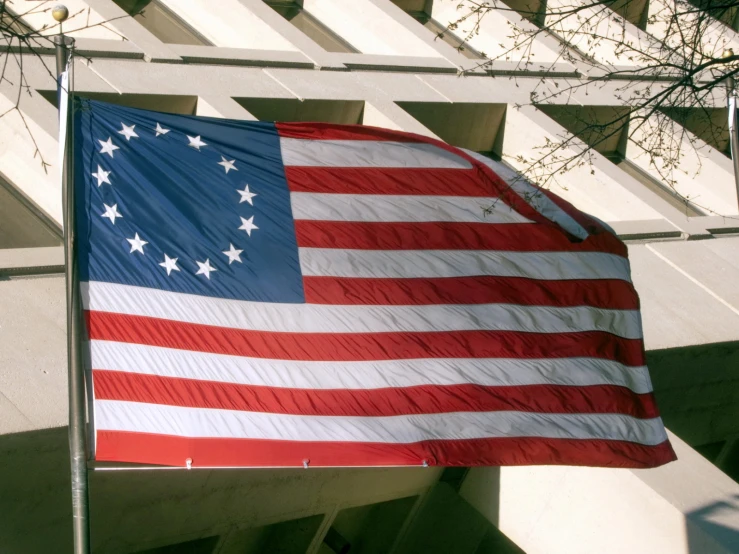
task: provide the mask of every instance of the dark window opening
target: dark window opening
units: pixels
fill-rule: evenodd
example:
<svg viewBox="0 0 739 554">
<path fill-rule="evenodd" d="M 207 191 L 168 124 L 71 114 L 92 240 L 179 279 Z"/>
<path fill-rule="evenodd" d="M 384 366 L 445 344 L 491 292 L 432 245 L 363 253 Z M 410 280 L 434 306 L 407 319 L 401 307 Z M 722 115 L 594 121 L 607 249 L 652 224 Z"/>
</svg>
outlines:
<svg viewBox="0 0 739 554">
<path fill-rule="evenodd" d="M 190 45 L 213 45 L 210 41 L 190 26 L 173 11 L 156 0 L 112 0 L 122 9 L 164 43 Z"/>
<path fill-rule="evenodd" d="M 358 53 L 358 51 L 350 44 L 327 27 L 305 10 L 303 9 L 302 2 L 287 0 L 265 0 L 265 3 L 278 13 L 325 50 L 329 52 Z"/>
<path fill-rule="evenodd" d="M 710 16 L 735 30 L 739 29 L 739 5 L 733 0 L 687 0 L 695 7 L 704 11 Z"/>
<path fill-rule="evenodd" d="M 429 18 L 424 24 L 425 27 L 435 33 L 437 37 L 456 49 L 469 59 L 483 59 L 486 57 L 481 53 L 473 48 L 460 37 L 437 21 L 433 19 Z"/>
</svg>

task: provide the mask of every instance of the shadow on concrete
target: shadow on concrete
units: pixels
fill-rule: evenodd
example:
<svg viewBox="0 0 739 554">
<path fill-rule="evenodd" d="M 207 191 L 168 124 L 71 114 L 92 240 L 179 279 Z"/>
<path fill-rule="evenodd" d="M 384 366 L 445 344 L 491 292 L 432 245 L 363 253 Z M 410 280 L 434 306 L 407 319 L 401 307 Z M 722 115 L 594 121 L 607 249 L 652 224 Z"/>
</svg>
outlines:
<svg viewBox="0 0 739 554">
<path fill-rule="evenodd" d="M 733 495 L 723 501 L 715 502 L 686 514 L 686 532 L 690 554 L 710 554 L 717 552 L 735 553 L 739 552 L 739 528 L 723 524 L 722 520 L 736 519 L 739 512 L 739 495 Z"/>
<path fill-rule="evenodd" d="M 123 471 L 94 471 L 89 473 L 92 551 L 102 554 L 129 554 L 133 552 L 189 552 L 188 547 L 209 548 L 217 541 L 219 553 L 260 554 L 303 554 L 324 517 L 340 504 L 343 508 L 335 521 L 345 537 L 352 539 L 358 553 L 373 551 L 371 546 L 381 539 L 389 545 L 400 529 L 416 499 L 408 497 L 433 487 L 441 472 L 438 468 L 415 468 L 295 469 L 194 469 L 167 469 Z M 72 552 L 70 485 L 67 430 L 63 427 L 0 435 L 0 554 L 41 554 Z M 477 541 L 489 540 L 482 516 L 476 514 Z M 437 521 L 449 520 L 447 505 L 438 504 Z M 466 505 L 449 484 L 443 483 L 452 498 Z M 488 554 L 489 550 L 471 550 L 460 554 Z M 453 525 L 445 530 L 452 535 L 460 532 Z M 369 549 L 362 550 L 358 545 L 367 543 Z"/>
<path fill-rule="evenodd" d="M 453 484 L 441 480 L 427 496 L 404 543 L 399 550 L 405 554 L 525 554 L 521 549 L 494 525 L 490 517 L 490 508 L 495 506 L 494 514 L 498 513 L 498 490 L 489 488 L 486 480 L 484 488 L 476 490 L 476 501 L 484 503 L 485 514 L 475 508 L 454 490 Z M 478 482 L 476 486 L 484 483 Z"/>
<path fill-rule="evenodd" d="M 733 341 L 651 351 L 647 351 L 647 359 L 658 405 L 666 426 L 691 446 L 705 445 L 739 435 L 739 341 Z"/>
<path fill-rule="evenodd" d="M 0 527 L 0 551 L 5 553 L 68 552 L 72 551 L 70 486 L 67 429 L 63 427 L 0 436 Z"/>
</svg>

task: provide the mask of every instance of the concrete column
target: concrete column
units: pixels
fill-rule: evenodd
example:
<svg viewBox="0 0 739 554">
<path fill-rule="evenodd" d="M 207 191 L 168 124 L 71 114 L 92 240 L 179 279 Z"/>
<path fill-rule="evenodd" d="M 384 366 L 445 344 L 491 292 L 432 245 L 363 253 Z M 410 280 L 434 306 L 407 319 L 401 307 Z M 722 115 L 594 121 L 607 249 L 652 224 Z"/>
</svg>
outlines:
<svg viewBox="0 0 739 554">
<path fill-rule="evenodd" d="M 218 9 L 214 9 L 211 0 L 190 0 L 186 3 L 179 0 L 158 0 L 165 5 L 216 46 L 253 49 L 297 51 L 296 47 L 278 32 L 260 18 L 258 14 L 238 0 L 218 0 Z"/>
<path fill-rule="evenodd" d="M 47 214 L 61 225 L 61 197 L 58 164 L 57 141 L 54 135 L 37 125 L 33 119 L 18 111 L 6 113 L 0 120 L 0 172 L 25 195 L 30 198 Z M 24 109 L 35 103 L 34 108 L 48 120 L 53 121 L 56 109 L 39 95 L 32 98 L 23 98 Z M 13 107 L 15 100 L 0 94 L 0 114 Z M 44 167 L 42 160 L 51 165 Z"/>
<path fill-rule="evenodd" d="M 466 57 L 454 47 L 438 37 L 436 33 L 425 26 L 423 26 L 390 0 L 368 0 L 380 8 L 390 17 L 405 27 L 407 31 L 423 42 L 447 60 L 459 67 L 475 71 L 481 70 L 477 67 L 482 60 L 472 60 Z"/>
<path fill-rule="evenodd" d="M 115 39 L 121 41 L 123 37 L 143 51 L 147 61 L 180 61 L 179 57 L 163 42 L 111 0 L 85 0 L 92 10 L 96 11 L 105 22 L 105 26 L 115 32 Z M 77 46 L 82 48 L 82 42 Z M 85 29 L 84 33 L 89 32 Z"/>
<path fill-rule="evenodd" d="M 582 210 L 608 222 L 661 219 L 662 215 L 652 207 L 653 203 L 639 197 L 634 191 L 651 194 L 646 188 L 595 151 L 590 151 L 593 166 L 572 164 L 564 175 L 555 175 L 548 185 L 550 189 Z M 506 114 L 503 147 L 503 158 L 516 169 L 525 170 L 530 160 L 538 160 L 547 150 L 545 146 L 547 140 L 558 143 L 569 134 L 566 130 L 542 112 L 531 106 L 526 106 L 519 109 L 509 107 Z M 557 154 L 565 159 L 575 155 L 585 146 L 581 143 L 575 142 Z M 547 167 L 547 173 L 558 166 L 555 162 L 551 168 Z"/>
<path fill-rule="evenodd" d="M 672 161 L 678 160 L 679 166 L 671 170 L 663 157 L 655 157 L 655 148 L 650 148 L 649 135 L 654 133 L 658 127 L 663 136 L 670 131 L 656 116 L 652 116 L 645 125 L 636 130 L 629 140 L 626 151 L 627 159 L 683 197 L 694 200 L 696 207 L 708 215 L 734 215 L 739 210 L 731 160 L 676 123 L 674 125 L 670 143 L 665 146 Z M 639 144 L 643 142 L 647 146 L 648 152 Z M 665 176 L 674 182 L 665 182 Z"/>
<path fill-rule="evenodd" d="M 668 46 L 675 48 L 677 52 L 683 51 L 687 48 L 684 42 L 685 38 L 679 31 L 672 19 L 676 11 L 680 12 L 680 26 L 685 29 L 689 28 L 698 15 L 688 13 L 689 7 L 685 4 L 676 4 L 667 0 L 650 0 L 646 31 L 658 39 L 666 42 Z M 700 51 L 708 58 L 719 57 L 726 48 L 732 47 L 735 51 L 739 51 L 739 34 L 728 26 L 718 21 L 709 19 L 701 21 L 702 34 L 696 38 L 700 39 Z M 693 36 L 686 39 L 692 40 Z"/>
<path fill-rule="evenodd" d="M 396 130 L 410 132 L 438 139 L 440 138 L 436 135 L 407 112 L 391 101 L 374 100 L 371 102 L 365 102 L 365 105 L 362 123 L 366 125 L 384 127 Z"/>
<path fill-rule="evenodd" d="M 62 222 L 58 138 L 58 117 L 56 108 L 37 91 L 56 91 L 56 82 L 38 57 L 25 53 L 22 78 L 16 62 L 6 65 L 5 78 L 0 85 L 0 113 L 4 114 L 0 119 L 0 171 L 6 179 L 58 224 Z M 83 64 L 77 63 L 75 67 L 75 80 L 84 90 L 114 92 L 109 86 Z M 24 91 L 19 95 L 19 86 L 21 79 L 30 87 L 30 95 Z M 18 109 L 13 111 L 16 101 Z"/>
<path fill-rule="evenodd" d="M 515 29 L 531 32 L 537 31 L 534 24 L 524 19 L 515 12 L 494 10 L 486 13 L 479 23 L 478 32 L 467 38 L 477 22 L 473 17 L 460 24 L 454 33 L 469 43 L 477 52 L 484 52 L 488 57 L 504 62 L 521 62 L 518 66 L 519 70 L 540 71 L 548 71 L 554 62 L 563 67 L 556 69 L 575 72 L 575 67 L 561 58 L 562 46 L 554 37 L 542 32 L 533 40 L 521 45 L 521 39 L 510 38 L 516 33 Z M 432 17 L 445 27 L 457 21 L 465 14 L 465 10 L 456 10 L 457 2 L 438 1 L 433 3 Z"/>
<path fill-rule="evenodd" d="M 257 119 L 237 102 L 228 96 L 222 96 L 210 95 L 206 97 L 199 97 L 195 115 L 200 116 L 214 117 L 252 121 Z"/>
<path fill-rule="evenodd" d="M 657 40 L 646 33 L 608 8 L 605 4 L 586 8 L 567 16 L 557 15 L 559 11 L 566 13 L 577 7 L 593 5 L 586 0 L 549 0 L 547 4 L 548 15 L 547 24 L 552 26 L 552 31 L 564 38 L 567 42 L 598 62 L 614 67 L 625 68 L 633 67 L 634 69 L 647 63 L 639 56 L 638 52 L 653 52 L 657 45 Z M 624 48 L 623 44 L 630 44 L 632 48 Z"/>
<path fill-rule="evenodd" d="M 437 51 L 411 33 L 405 26 L 390 16 L 374 2 L 370 0 L 353 0 L 349 2 L 342 0 L 304 0 L 303 7 L 312 15 L 349 43 L 356 49 L 365 54 L 412 56 L 441 58 Z M 418 25 L 409 18 L 409 22 Z"/>
<path fill-rule="evenodd" d="M 343 68 L 343 65 L 339 62 L 334 61 L 332 55 L 326 51 L 309 37 L 285 19 L 262 0 L 239 0 L 249 11 L 255 14 L 261 19 L 263 23 L 268 25 L 292 44 L 301 52 L 319 67 L 330 67 Z"/>
</svg>

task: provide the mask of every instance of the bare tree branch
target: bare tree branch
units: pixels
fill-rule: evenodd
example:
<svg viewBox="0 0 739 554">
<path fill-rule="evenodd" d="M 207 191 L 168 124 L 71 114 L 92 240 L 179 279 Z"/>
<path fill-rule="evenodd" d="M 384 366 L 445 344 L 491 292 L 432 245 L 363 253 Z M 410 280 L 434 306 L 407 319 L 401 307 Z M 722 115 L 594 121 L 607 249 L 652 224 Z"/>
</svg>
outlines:
<svg viewBox="0 0 739 554">
<path fill-rule="evenodd" d="M 53 53 L 54 45 L 49 37 L 62 29 L 62 24 L 52 22 L 51 13 L 52 5 L 49 1 L 35 4 L 23 12 L 12 11 L 11 7 L 16 8 L 24 3 L 0 0 L 0 88 L 4 85 L 12 90 L 6 96 L 14 98 L 12 106 L 0 114 L 1 118 L 17 113 L 34 147 L 34 158 L 38 158 L 45 172 L 50 164 L 43 156 L 26 117 L 19 107 L 24 94 L 31 96 L 35 92 L 28 81 L 26 71 L 26 62 L 29 56 L 39 62 L 44 71 L 53 82 L 56 78 L 49 54 Z M 97 27 L 105 28 L 123 40 L 128 40 L 108 24 L 118 19 L 126 18 L 143 13 L 143 9 L 126 15 L 95 23 L 90 23 L 91 9 L 79 9 L 69 16 L 64 26 L 71 21 L 85 19 L 84 25 L 66 34 L 73 35 L 77 32 Z M 47 14 L 50 23 L 35 29 L 25 23 L 28 17 Z M 13 80 L 8 76 L 13 73 Z M 92 64 L 91 59 L 86 60 Z"/>
<path fill-rule="evenodd" d="M 641 149 L 649 159 L 649 166 L 664 187 L 692 212 L 712 214 L 717 212 L 700 203 L 700 199 L 682 194 L 677 188 L 677 174 L 686 172 L 681 163 L 692 150 L 701 166 L 700 151 L 708 145 L 724 153 L 728 128 L 714 123 L 715 115 L 724 105 L 726 80 L 739 74 L 739 55 L 721 56 L 724 47 L 739 37 L 724 21 L 739 23 L 739 0 L 653 0 L 647 3 L 636 0 L 511 0 L 508 5 L 501 0 L 455 0 L 459 16 L 448 23 L 439 36 L 452 33 L 459 37 L 461 50 L 468 41 L 480 55 L 478 63 L 464 73 L 486 69 L 495 73 L 496 62 L 514 61 L 516 70 L 526 71 L 537 65 L 543 75 L 531 92 L 529 102 L 514 107 L 535 106 L 547 112 L 547 106 L 571 106 L 568 133 L 557 140 L 546 139 L 529 158 L 516 160 L 516 164 L 527 179 L 544 187 L 559 184 L 558 177 L 574 167 L 590 166 L 593 172 L 594 151 L 601 152 L 623 135 L 631 146 Z M 623 107 L 604 119 L 572 104 L 571 99 L 579 94 L 588 94 L 608 86 Z M 495 53 L 487 55 L 474 45 L 484 30 L 485 19 L 502 15 L 507 18 L 508 33 L 502 38 Z M 534 44 L 559 44 L 559 51 L 547 62 L 535 58 Z M 563 61 L 575 67 L 578 75 L 568 79 L 545 78 L 547 73 L 562 72 L 556 66 Z"/>
</svg>

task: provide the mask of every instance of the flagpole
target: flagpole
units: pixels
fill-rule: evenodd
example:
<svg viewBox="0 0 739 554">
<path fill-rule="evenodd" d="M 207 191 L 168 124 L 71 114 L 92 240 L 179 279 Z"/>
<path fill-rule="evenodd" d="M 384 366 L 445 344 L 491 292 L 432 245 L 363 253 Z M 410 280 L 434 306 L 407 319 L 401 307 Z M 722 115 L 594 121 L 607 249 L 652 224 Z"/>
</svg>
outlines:
<svg viewBox="0 0 739 554">
<path fill-rule="evenodd" d="M 734 177 L 737 194 L 737 201 L 739 204 L 739 139 L 737 125 L 737 103 L 738 101 L 735 80 L 733 76 L 729 76 L 726 81 L 728 110 L 728 123 L 729 131 L 730 149 L 733 166 Z M 726 49 L 722 55 L 722 58 L 730 58 L 734 56 L 733 49 Z"/>
<path fill-rule="evenodd" d="M 73 68 L 71 63 L 74 39 L 62 34 L 62 23 L 68 18 L 68 9 L 61 4 L 52 9 L 53 18 L 60 24 L 60 33 L 52 37 L 55 47 L 57 76 L 59 81 L 60 149 L 62 164 L 61 176 L 63 208 L 67 320 L 69 422 L 68 428 L 70 456 L 74 554 L 90 554 L 89 509 L 86 440 L 85 381 L 80 355 L 81 331 L 79 282 L 75 250 L 75 214 L 73 164 L 73 117 L 72 112 Z"/>
</svg>

